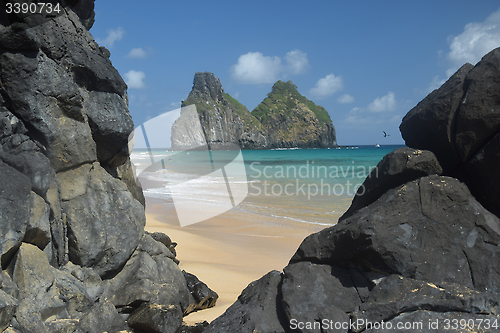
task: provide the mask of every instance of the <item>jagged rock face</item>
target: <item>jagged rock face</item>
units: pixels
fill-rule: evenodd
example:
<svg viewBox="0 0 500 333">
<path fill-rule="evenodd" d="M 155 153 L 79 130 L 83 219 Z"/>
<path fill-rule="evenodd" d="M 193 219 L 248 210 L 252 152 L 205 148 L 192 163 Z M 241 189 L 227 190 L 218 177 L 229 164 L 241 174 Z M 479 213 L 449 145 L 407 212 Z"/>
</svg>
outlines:
<svg viewBox="0 0 500 333">
<path fill-rule="evenodd" d="M 298 93 L 296 87 L 290 82 L 286 83 L 278 81 L 273 88 L 273 92 L 252 112 L 228 94 L 224 92 L 219 79 L 209 72 L 199 73 L 195 74 L 192 90 L 187 99 L 183 102 L 183 106 L 196 105 L 203 133 L 210 149 L 226 149 L 231 145 L 236 145 L 243 149 L 261 149 L 298 147 L 302 148 L 321 147 L 336 147 L 335 129 L 327 112 L 321 107 L 316 105 Z M 196 133 L 200 132 L 196 127 L 189 131 L 189 122 L 185 119 L 175 124 L 177 131 L 172 130 L 172 142 L 175 150 L 181 150 L 178 148 L 193 146 L 197 140 L 181 133 Z"/>
<path fill-rule="evenodd" d="M 203 128 L 200 121 L 200 117 L 196 109 L 191 106 L 181 108 L 180 117 L 173 123 L 171 131 L 171 149 L 175 151 L 183 151 L 192 149 L 207 150 L 208 148 Z"/>
<path fill-rule="evenodd" d="M 224 93 L 220 80 L 212 74 L 207 72 L 203 73 L 199 72 L 195 74 L 193 82 L 193 88 L 188 97 L 195 97 L 210 98 L 216 103 L 222 102 Z"/>
<path fill-rule="evenodd" d="M 94 0 L 60 1 L 61 11 L 58 15 L 5 15 L 4 10 L 0 14 L 0 253 L 2 268 L 0 272 L 0 331 L 7 327 L 10 332 L 128 332 L 127 315 L 136 310 L 143 301 L 167 307 L 172 305 L 184 310 L 199 306 L 191 294 L 174 254 L 163 244 L 144 234 L 145 217 L 143 192 L 136 180 L 129 157 L 128 138 L 134 127 L 128 111 L 126 85 L 109 60 L 109 51 L 98 45 L 88 31 L 94 20 Z M 128 309 L 120 314 L 116 307 Z M 127 283 L 134 286 L 127 291 Z"/>
<path fill-rule="evenodd" d="M 196 118 L 180 117 L 178 122 L 174 123 L 171 142 L 174 150 L 180 150 L 184 147 L 199 146 L 199 140 L 203 141 L 211 149 L 229 149 L 235 145 L 244 148 L 264 148 L 266 143 L 265 135 L 259 126 L 252 126 L 259 122 L 249 114 L 247 109 L 229 95 L 224 92 L 220 80 L 211 73 L 205 72 L 197 72 L 194 78 L 192 91 L 182 105 L 186 106 L 195 104 L 198 113 L 199 123 Z M 198 133 L 197 137 L 191 137 L 186 133 Z M 197 127 L 201 124 L 201 130 Z"/>
<path fill-rule="evenodd" d="M 432 150 L 443 167 L 444 174 L 456 177 L 466 183 L 475 197 L 489 210 L 500 216 L 500 174 L 492 169 L 494 164 L 500 157 L 500 149 L 498 144 L 500 132 L 500 47 L 485 55 L 476 66 L 465 64 L 441 87 L 430 94 L 405 116 L 400 127 L 403 138 L 408 146 L 414 148 Z"/>
<path fill-rule="evenodd" d="M 325 148 L 337 146 L 334 126 L 326 110 L 320 106 L 315 105 L 314 103 L 303 96 L 297 91 L 297 87 L 290 81 L 287 82 L 279 81 L 273 86 L 271 93 L 251 112 L 263 125 L 267 131 L 271 147 Z"/>
<path fill-rule="evenodd" d="M 54 237 L 47 251 L 51 248 L 51 261 L 63 265 L 68 259 L 67 253 L 82 253 L 91 247 L 94 253 L 92 262 L 78 259 L 73 254 L 71 260 L 88 267 L 106 266 L 112 270 L 122 265 L 138 242 L 145 222 L 144 214 L 131 195 L 123 200 L 135 207 L 131 211 L 138 212 L 130 219 L 135 226 L 131 245 L 120 254 L 114 268 L 108 265 L 110 258 L 105 254 L 111 244 L 107 244 L 100 248 L 83 244 L 81 240 L 92 238 L 87 235 L 73 238 L 68 247 L 67 231 L 81 228 L 82 217 L 96 209 L 98 202 L 105 203 L 120 182 L 104 171 L 97 178 L 103 185 L 98 191 L 100 198 L 93 196 L 90 183 L 82 183 L 73 195 L 67 195 L 67 187 L 75 188 L 79 178 L 63 177 L 67 173 L 72 173 L 86 165 L 103 166 L 112 170 L 128 161 L 128 137 L 134 126 L 126 105 L 126 85 L 112 65 L 104 49 L 99 47 L 81 21 L 90 22 L 93 14 L 93 1 L 86 1 L 87 7 L 82 1 L 76 11 L 84 16 L 79 17 L 67 5 L 68 12 L 55 17 L 36 21 L 33 16 L 10 16 L 2 23 L 0 51 L 0 110 L 2 127 L 0 160 L 29 177 L 31 190 L 45 200 L 42 209 L 48 204 L 51 230 Z M 84 232 L 89 233 L 105 221 L 98 219 L 87 225 Z M 104 208 L 110 216 L 118 217 L 121 213 L 118 207 Z M 113 239 L 121 231 L 117 228 L 113 232 L 107 233 L 106 238 Z M 78 209 L 70 203 L 75 200 L 82 201 Z"/>
</svg>

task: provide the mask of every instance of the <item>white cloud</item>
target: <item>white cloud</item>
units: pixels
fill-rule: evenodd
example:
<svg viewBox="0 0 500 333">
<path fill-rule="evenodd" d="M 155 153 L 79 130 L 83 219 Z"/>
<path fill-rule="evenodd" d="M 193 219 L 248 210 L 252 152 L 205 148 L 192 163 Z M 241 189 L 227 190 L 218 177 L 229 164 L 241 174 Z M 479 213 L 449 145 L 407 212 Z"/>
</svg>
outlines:
<svg viewBox="0 0 500 333">
<path fill-rule="evenodd" d="M 125 30 L 121 27 L 117 27 L 116 29 L 111 29 L 107 30 L 108 36 L 104 39 L 96 39 L 99 44 L 108 48 L 112 48 L 113 47 L 115 42 L 121 40 L 125 34 Z"/>
<path fill-rule="evenodd" d="M 297 75 L 306 71 L 310 66 L 306 53 L 296 49 L 289 52 L 284 56 L 284 64 L 279 56 L 265 56 L 260 52 L 250 52 L 240 56 L 237 63 L 231 67 L 231 74 L 233 78 L 241 83 L 252 84 L 272 83 L 289 75 Z"/>
<path fill-rule="evenodd" d="M 140 48 L 133 48 L 128 54 L 127 56 L 130 58 L 145 58 L 147 55 L 146 51 L 144 49 Z"/>
<path fill-rule="evenodd" d="M 301 51 L 296 49 L 291 51 L 286 54 L 284 58 L 287 64 L 287 70 L 293 74 L 298 74 L 302 73 L 308 69 L 310 67 L 308 57 L 307 59 L 307 54 Z"/>
<path fill-rule="evenodd" d="M 144 81 L 145 77 L 145 73 L 141 71 L 139 71 L 131 70 L 124 74 L 126 83 L 127 83 L 129 89 L 140 89 L 145 88 L 145 84 Z"/>
<path fill-rule="evenodd" d="M 351 103 L 354 102 L 354 98 L 351 95 L 347 94 L 343 94 L 345 95 L 340 96 L 337 101 L 340 103 L 345 104 Z"/>
<path fill-rule="evenodd" d="M 475 64 L 487 53 L 495 48 L 500 47 L 500 9 L 486 18 L 485 22 L 475 22 L 467 24 L 461 34 L 452 38 L 450 45 L 450 51 L 447 55 L 448 60 L 453 64 L 455 69 L 448 70 L 453 72 L 467 62 Z"/>
<path fill-rule="evenodd" d="M 368 105 L 367 109 L 368 111 L 377 113 L 382 112 L 390 112 L 394 111 L 396 107 L 396 103 L 395 94 L 392 92 L 388 92 L 388 94 L 384 96 L 376 98 L 373 102 Z"/>
<path fill-rule="evenodd" d="M 375 125 L 400 122 L 402 118 L 402 114 L 396 114 L 392 111 L 395 111 L 398 103 L 393 92 L 388 92 L 388 94 L 384 96 L 376 98 L 372 103 L 365 107 L 354 107 L 349 111 L 344 119 L 344 123 L 350 125 L 354 125 L 357 127 L 362 126 Z"/>
<path fill-rule="evenodd" d="M 233 78 L 243 83 L 252 84 L 269 83 L 273 83 L 276 81 L 281 70 L 281 59 L 277 57 L 264 56 L 261 52 L 250 52 L 240 56 L 236 65 L 232 66 L 231 70 Z"/>
<path fill-rule="evenodd" d="M 318 80 L 314 88 L 310 89 L 310 94 L 319 98 L 323 98 L 331 95 L 343 88 L 343 80 L 340 76 L 338 77 L 331 73 L 325 77 Z"/>
<path fill-rule="evenodd" d="M 483 22 L 473 22 L 466 24 L 462 33 L 456 36 L 451 36 L 448 38 L 450 51 L 446 53 L 446 57 L 451 67 L 446 71 L 446 78 L 450 77 L 463 65 L 468 62 L 474 65 L 481 60 L 483 56 L 492 50 L 500 46 L 500 8 L 487 17 Z M 441 80 L 439 76 L 435 76 L 429 85 L 427 93 L 429 93 L 438 88 L 447 80 L 442 78 Z M 446 52 L 439 51 L 440 56 Z"/>
</svg>

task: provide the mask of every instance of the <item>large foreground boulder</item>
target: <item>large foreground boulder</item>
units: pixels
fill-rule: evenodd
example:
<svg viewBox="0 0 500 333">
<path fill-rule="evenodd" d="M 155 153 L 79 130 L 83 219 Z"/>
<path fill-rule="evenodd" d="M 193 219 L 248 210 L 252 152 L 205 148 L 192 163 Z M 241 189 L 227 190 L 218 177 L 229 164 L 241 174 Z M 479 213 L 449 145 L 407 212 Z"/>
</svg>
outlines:
<svg viewBox="0 0 500 333">
<path fill-rule="evenodd" d="M 78 174 L 67 170 L 62 177 L 66 181 L 61 184 L 62 191 L 73 191 L 67 197 L 63 196 L 62 207 L 65 214 L 68 227 L 68 233 L 69 259 L 76 264 L 87 267 L 93 267 L 101 276 L 117 271 L 130 256 L 139 243 L 145 223 L 145 219 L 143 206 L 137 201 L 127 189 L 126 185 L 109 175 L 97 162 L 92 165 L 84 165 L 78 169 Z M 68 185 L 72 188 L 67 189 Z"/>
<path fill-rule="evenodd" d="M 358 190 L 348 210 L 338 220 L 342 220 L 352 215 L 358 210 L 370 204 L 375 201 L 382 195 L 389 190 L 407 182 L 426 176 L 435 174 L 439 175 L 442 174 L 442 169 L 434 154 L 429 151 L 414 149 L 405 147 L 396 149 L 384 157 L 370 173 Z"/>
<path fill-rule="evenodd" d="M 433 151 L 442 166 L 445 174 L 455 177 L 466 183 L 477 200 L 490 211 L 500 217 L 500 206 L 498 200 L 500 196 L 500 174 L 491 169 L 500 155 L 498 140 L 500 126 L 500 47 L 485 55 L 477 65 L 465 64 L 441 87 L 430 94 L 409 112 L 404 118 L 400 126 L 401 133 L 408 147 Z"/>
<path fill-rule="evenodd" d="M 237 301 L 227 309 L 225 313 L 212 322 L 203 332 L 206 333 L 221 333 L 252 332 L 285 332 L 282 324 L 285 320 L 283 311 L 275 306 L 280 302 L 280 294 L 281 274 L 277 271 L 271 271 L 259 280 L 253 282 L 243 290 Z"/>
<path fill-rule="evenodd" d="M 447 282 L 460 284 L 475 290 L 500 293 L 499 249 L 496 245 L 500 243 L 500 219 L 485 209 L 472 196 L 464 184 L 455 179 L 441 176 L 428 176 L 405 184 L 386 193 L 375 202 L 334 226 L 307 237 L 292 258 L 291 262 L 309 261 L 345 267 L 353 266 L 367 272 L 377 272 L 384 275 L 397 274 L 407 277 L 435 283 Z"/>
<path fill-rule="evenodd" d="M 94 0 L 71 1 L 61 0 L 59 14 L 0 14 L 0 331 L 26 333 L 65 332 L 72 333 L 133 332 L 126 319 L 132 314 L 134 322 L 149 328 L 158 320 L 172 332 L 182 329 L 182 318 L 189 309 L 200 309 L 214 305 L 215 297 L 196 299 L 204 294 L 213 296 L 201 281 L 191 290 L 178 266 L 173 243 L 166 235 L 158 234 L 156 240 L 144 233 L 145 219 L 145 202 L 141 187 L 136 181 L 129 155 L 129 136 L 134 127 L 128 109 L 127 86 L 109 59 L 110 52 L 97 44 L 89 32 L 94 20 Z M 169 313 L 163 309 L 176 308 L 174 321 L 168 321 Z M 149 304 L 151 311 L 133 312 L 145 304 Z M 134 333 L 150 332 L 136 327 Z"/>
<path fill-rule="evenodd" d="M 250 285 L 227 311 L 207 328 L 208 332 L 319 332 L 379 332 L 369 324 L 387 322 L 395 326 L 411 318 L 427 326 L 414 332 L 429 332 L 428 324 L 447 311 L 447 319 L 494 320 L 500 311 L 500 272 L 499 268 L 500 219 L 485 209 L 474 198 L 463 183 L 453 178 L 433 175 L 411 181 L 388 191 L 374 202 L 336 225 L 309 236 L 304 240 L 282 274 L 275 273 L 273 283 L 268 289 L 262 284 L 270 278 L 259 279 L 259 289 Z M 258 328 L 273 324 L 270 330 Z M 491 327 L 484 332 L 494 332 L 496 328 Z M 257 325 L 252 316 L 261 318 Z"/>
<path fill-rule="evenodd" d="M 173 260 L 174 256 L 164 245 L 156 241 L 149 235 L 146 234 L 142 238 L 139 245 L 135 250 L 131 257 L 121 271 L 111 279 L 105 281 L 105 286 L 106 290 L 103 296 L 123 312 L 131 312 L 145 302 L 168 306 L 169 305 L 176 305 L 184 311 L 189 307 L 189 292 L 184 275 Z"/>
</svg>

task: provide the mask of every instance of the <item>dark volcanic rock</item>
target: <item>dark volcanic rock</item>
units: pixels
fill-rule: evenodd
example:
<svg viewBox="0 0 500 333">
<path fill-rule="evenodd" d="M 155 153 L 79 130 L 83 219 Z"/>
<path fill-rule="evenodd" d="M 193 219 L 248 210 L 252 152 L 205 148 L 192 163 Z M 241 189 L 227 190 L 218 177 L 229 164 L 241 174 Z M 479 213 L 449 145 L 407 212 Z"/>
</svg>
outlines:
<svg viewBox="0 0 500 333">
<path fill-rule="evenodd" d="M 400 130 L 407 146 L 413 148 L 429 150 L 435 154 L 445 171 L 455 167 L 459 162 L 459 157 L 455 147 L 455 118 L 454 111 L 459 105 L 464 95 L 464 91 L 463 84 L 467 75 L 474 66 L 467 63 L 460 68 L 441 88 L 435 90 L 419 103 L 405 115 L 400 126 Z"/>
<path fill-rule="evenodd" d="M 127 161 L 122 165 L 117 167 L 113 173 L 113 169 L 107 169 L 112 175 L 119 179 L 126 184 L 128 191 L 132 194 L 133 198 L 139 201 L 145 208 L 145 198 L 143 192 L 142 187 L 139 181 L 136 176 L 136 171 L 134 166 L 128 158 Z"/>
<path fill-rule="evenodd" d="M 83 117 L 81 108 L 82 98 L 78 91 L 78 87 L 68 74 L 54 61 L 41 52 L 37 54 L 26 54 L 5 52 L 0 57 L 2 64 L 0 75 L 3 83 L 3 87 L 11 102 L 12 107 L 11 112 L 24 122 L 29 123 L 35 130 L 37 134 L 37 140 L 44 144 L 47 151 L 47 155 L 56 171 L 87 162 L 96 161 L 95 142 L 88 140 L 90 136 L 90 126 L 82 121 Z M 69 105 L 74 106 L 69 114 L 64 106 Z M 52 108 L 44 107 L 49 104 Z M 57 144 L 64 141 L 64 145 Z M 43 90 L 43 93 L 36 93 Z M 58 118 L 53 115 L 60 115 Z"/>
<path fill-rule="evenodd" d="M 479 63 L 467 74 L 463 85 L 464 95 L 459 106 L 455 111 L 456 117 L 456 132 L 455 136 L 456 144 L 456 149 L 462 161 L 467 161 L 498 132 L 500 131 L 500 47 L 485 55 Z"/>
<path fill-rule="evenodd" d="M 187 286 L 194 301 L 189 303 L 191 303 L 189 307 L 185 312 L 185 314 L 192 312 L 209 308 L 215 306 L 216 302 L 218 298 L 218 294 L 209 288 L 206 284 L 201 281 L 194 275 L 187 272 L 183 270 L 183 274 L 186 280 Z"/>
<path fill-rule="evenodd" d="M 134 127 L 128 111 L 126 85 L 109 59 L 110 52 L 97 44 L 89 32 L 94 20 L 94 0 L 60 0 L 61 13 L 52 16 L 33 14 L 8 15 L 0 11 L 0 252 L 2 268 L 0 272 L 0 330 L 10 333 L 91 332 L 133 332 L 126 322 L 128 314 L 145 302 L 155 307 L 188 309 L 190 292 L 173 253 L 175 244 L 169 240 L 168 247 L 144 234 L 145 215 L 144 210 L 145 200 L 129 158 L 128 139 Z M 180 311 L 179 318 L 168 327 L 172 332 L 180 330 L 182 315 Z M 145 323 L 160 317 L 149 316 Z"/>
<path fill-rule="evenodd" d="M 342 267 L 354 266 L 363 270 L 377 272 L 384 274 L 399 274 L 403 276 L 435 283 L 452 282 L 480 291 L 500 292 L 500 271 L 496 268 L 497 246 L 500 242 L 500 220 L 481 206 L 470 194 L 466 186 L 453 178 L 436 176 L 428 176 L 408 183 L 389 191 L 372 204 L 334 226 L 307 237 L 292 258 L 291 262 L 308 261 L 338 265 Z"/>
<path fill-rule="evenodd" d="M 498 161 L 500 161 L 500 133 L 498 133 L 490 140 L 470 159 L 465 163 L 458 167 L 454 173 L 457 178 L 465 182 L 474 196 L 480 203 L 498 216 L 500 216 L 499 199 L 500 201 L 500 176 L 498 176 Z"/>
<path fill-rule="evenodd" d="M 94 7 L 94 0 L 72 0 L 68 2 L 74 12 L 80 19 L 80 21 L 84 27 L 88 30 L 93 26 L 95 16 Z"/>
<path fill-rule="evenodd" d="M 27 24 L 18 23 L 16 22 L 2 30 L 0 33 L 0 45 L 7 49 L 15 50 L 19 50 L 30 51 L 38 50 L 40 46 L 40 42 L 37 35 L 30 29 L 27 29 Z"/>
<path fill-rule="evenodd" d="M 23 238 L 25 233 L 29 218 L 29 210 L 31 182 L 27 176 L 0 161 L 0 214 L 1 219 L 0 228 L 0 251 L 2 268 L 4 268 L 15 253 Z"/>
<path fill-rule="evenodd" d="M 328 312 L 343 314 L 341 317 L 347 317 L 346 313 L 351 312 L 361 303 L 361 299 L 357 291 L 356 286 L 350 276 L 349 271 L 338 267 L 327 265 L 319 265 L 308 262 L 299 262 L 294 264 L 289 265 L 284 269 L 283 282 L 281 289 L 282 295 L 282 305 L 285 312 L 290 323 L 294 320 L 301 322 L 313 321 L 321 316 L 321 312 L 328 308 Z M 366 281 L 365 286 L 368 285 L 368 281 Z"/>
<path fill-rule="evenodd" d="M 369 297 L 353 314 L 352 320 L 358 322 L 386 322 L 391 320 L 395 317 L 408 312 L 423 309 L 428 311 L 443 312 L 462 312 L 476 314 L 476 318 L 484 317 L 488 314 L 496 314 L 500 311 L 498 294 L 484 293 L 475 291 L 458 284 L 446 283 L 435 284 L 431 283 L 407 278 L 397 275 L 391 275 L 383 280 L 374 288 Z M 361 326 L 355 332 L 361 331 Z M 428 328 L 426 321 L 426 328 Z"/>
<path fill-rule="evenodd" d="M 89 105 L 85 105 L 93 138 L 96 143 L 97 153 L 97 158 L 101 161 L 113 167 L 117 167 L 125 163 L 128 159 L 129 154 L 128 149 L 128 140 L 130 133 L 134 130 L 132 119 L 128 112 L 124 112 L 127 108 L 126 103 L 122 97 L 117 94 L 112 94 L 99 91 L 90 91 L 89 96 L 86 100 Z"/>
<path fill-rule="evenodd" d="M 159 333 L 177 333 L 177 328 L 181 326 L 183 315 L 180 306 L 171 305 L 167 306 L 148 303 L 143 303 L 138 309 L 131 314 L 128 320 L 128 324 L 129 326 L 142 332 Z"/>
<path fill-rule="evenodd" d="M 210 324 L 207 321 L 201 322 L 190 325 L 186 324 L 182 323 L 184 324 L 180 327 L 180 331 L 176 332 L 177 333 L 201 333 L 205 330 L 204 329 Z"/>
<path fill-rule="evenodd" d="M 86 192 L 62 203 L 63 209 L 67 217 L 69 256 L 71 261 L 82 266 L 94 268 L 99 274 L 103 275 L 117 271 L 128 259 L 138 244 L 145 224 L 144 209 L 142 205 L 134 199 L 124 184 L 111 176 L 97 164 L 93 164 L 87 177 L 88 183 L 83 187 Z M 89 205 L 93 209 L 88 209 Z"/>
<path fill-rule="evenodd" d="M 31 207 L 29 220 L 23 242 L 29 243 L 34 245 L 43 250 L 51 240 L 50 219 L 50 207 L 40 196 L 33 192 L 32 191 L 30 201 Z"/>
<path fill-rule="evenodd" d="M 350 207 L 338 220 L 342 220 L 352 215 L 358 210 L 374 202 L 382 195 L 390 189 L 421 177 L 434 174 L 441 175 L 442 171 L 441 167 L 432 152 L 408 148 L 398 148 L 385 156 L 371 172 L 357 192 L 352 202 Z"/>
<path fill-rule="evenodd" d="M 500 131 L 500 49 L 496 49 L 488 53 L 475 67 L 467 63 L 442 86 L 430 94 L 405 116 L 400 126 L 401 133 L 409 147 L 430 150 L 435 154 L 444 171 L 444 175 L 449 175 L 457 178 L 467 184 L 473 194 L 485 208 L 500 216 L 499 202 L 500 194 L 500 173 L 491 171 L 492 165 L 489 161 L 495 161 L 500 152 L 497 143 L 497 136 Z"/>
<path fill-rule="evenodd" d="M 75 325 L 75 333 L 90 333 L 113 332 L 118 332 L 127 330 L 128 327 L 113 305 L 105 300 L 100 300 L 94 304 L 91 309 L 82 316 Z"/>
<path fill-rule="evenodd" d="M 18 154 L 12 154 L 0 152 L 0 160 L 26 175 L 30 178 L 33 191 L 45 198 L 46 191 L 49 189 L 55 175 L 54 171 L 51 167 L 50 162 L 46 156 L 39 152 L 25 152 Z"/>
<path fill-rule="evenodd" d="M 414 332 L 429 332 L 429 320 L 435 321 L 441 315 L 448 319 L 496 320 L 500 309 L 498 246 L 500 242 L 500 220 L 481 206 L 472 196 L 464 184 L 453 178 L 434 175 L 416 179 L 388 191 L 375 201 L 334 226 L 307 237 L 292 258 L 279 282 L 277 273 L 265 277 L 249 286 L 237 302 L 207 328 L 207 332 L 286 332 L 387 332 L 380 329 L 381 321 L 395 325 L 410 321 L 425 323 L 423 328 L 413 328 Z M 259 325 L 276 325 L 269 329 L 254 325 L 254 317 L 264 311 L 266 317 L 260 315 Z M 272 276 L 277 281 L 262 286 Z M 256 302 L 262 306 L 257 312 L 253 306 Z M 379 329 L 374 329 L 372 324 L 378 324 Z"/>
<path fill-rule="evenodd" d="M 260 279 L 253 282 L 243 290 L 237 301 L 227 309 L 225 313 L 210 323 L 210 325 L 202 332 L 207 333 L 214 333 L 263 332 L 285 332 L 280 322 L 285 320 L 278 306 L 280 301 L 279 290 L 281 283 L 281 274 L 276 271 L 271 271 Z"/>
<path fill-rule="evenodd" d="M 16 325 L 24 330 L 35 332 L 45 331 L 48 321 L 64 319 L 76 319 L 89 310 L 96 299 L 92 296 L 93 292 L 92 288 L 67 272 L 56 269 L 49 265 L 46 254 L 35 246 L 23 243 L 18 252 L 13 270 L 13 280 L 18 288 L 20 301 L 16 315 Z"/>
<path fill-rule="evenodd" d="M 139 245 L 125 265 L 117 275 L 104 283 L 106 289 L 104 296 L 113 304 L 117 307 L 127 311 L 131 308 L 137 308 L 141 303 L 146 302 L 162 305 L 179 305 L 184 312 L 189 307 L 189 293 L 184 276 L 173 259 L 174 257 L 168 249 L 162 244 L 152 239 L 150 235 L 145 234 L 141 240 Z"/>
<path fill-rule="evenodd" d="M 0 290 L 0 330 L 4 331 L 3 330 L 7 328 L 15 313 L 18 305 L 18 301 L 13 297 L 2 290 Z"/>
</svg>

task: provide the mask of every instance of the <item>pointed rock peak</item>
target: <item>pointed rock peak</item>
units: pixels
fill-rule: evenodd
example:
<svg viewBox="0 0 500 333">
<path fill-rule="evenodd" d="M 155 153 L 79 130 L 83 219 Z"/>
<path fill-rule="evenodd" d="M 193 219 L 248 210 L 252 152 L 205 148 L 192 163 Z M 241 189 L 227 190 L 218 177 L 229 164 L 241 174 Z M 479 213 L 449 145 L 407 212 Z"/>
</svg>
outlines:
<svg viewBox="0 0 500 333">
<path fill-rule="evenodd" d="M 200 97 L 205 99 L 210 98 L 216 102 L 223 101 L 224 92 L 220 80 L 213 73 L 207 72 L 197 72 L 194 77 L 192 90 L 189 95 L 189 97 Z"/>
<path fill-rule="evenodd" d="M 297 86 L 290 80 L 285 82 L 280 80 L 274 84 L 271 91 L 275 93 L 283 91 L 293 92 L 297 92 Z"/>
</svg>

